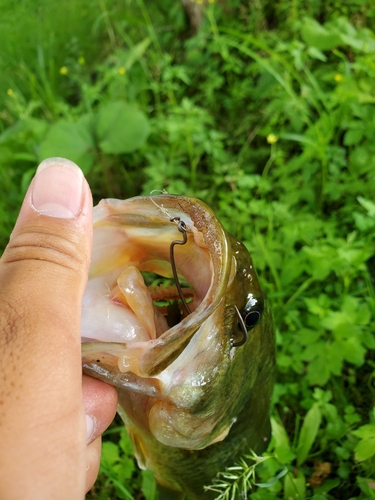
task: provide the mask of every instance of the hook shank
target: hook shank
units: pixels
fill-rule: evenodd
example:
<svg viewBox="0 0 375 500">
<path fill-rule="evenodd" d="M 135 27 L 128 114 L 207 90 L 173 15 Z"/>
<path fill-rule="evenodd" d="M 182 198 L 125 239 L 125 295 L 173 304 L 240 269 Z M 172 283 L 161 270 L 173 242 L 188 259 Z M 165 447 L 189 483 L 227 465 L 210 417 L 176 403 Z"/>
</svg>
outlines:
<svg viewBox="0 0 375 500">
<path fill-rule="evenodd" d="M 175 261 L 174 253 L 174 249 L 175 245 L 183 245 L 187 243 L 186 224 L 178 218 L 176 217 L 170 219 L 172 223 L 173 222 L 177 222 L 177 229 L 181 232 L 183 236 L 183 240 L 175 240 L 171 242 L 170 249 L 170 261 L 175 282 L 177 290 L 185 310 L 188 315 L 192 313 L 187 303 L 182 291 L 181 286 L 179 282 L 177 269 Z"/>
</svg>

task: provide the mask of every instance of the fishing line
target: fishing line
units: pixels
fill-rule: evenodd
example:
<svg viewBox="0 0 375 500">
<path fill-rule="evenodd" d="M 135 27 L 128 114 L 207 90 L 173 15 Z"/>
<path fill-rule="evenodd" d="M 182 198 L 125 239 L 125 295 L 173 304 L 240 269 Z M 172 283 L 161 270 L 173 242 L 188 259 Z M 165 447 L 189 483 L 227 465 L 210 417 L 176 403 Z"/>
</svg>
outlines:
<svg viewBox="0 0 375 500">
<path fill-rule="evenodd" d="M 153 204 L 165 215 L 166 215 L 171 222 L 172 222 L 173 217 L 164 206 L 163 204 L 159 205 L 154 200 L 152 196 L 155 193 L 164 194 L 168 194 L 168 192 L 167 191 L 163 189 L 164 190 L 154 190 L 150 192 L 150 199 Z"/>
</svg>

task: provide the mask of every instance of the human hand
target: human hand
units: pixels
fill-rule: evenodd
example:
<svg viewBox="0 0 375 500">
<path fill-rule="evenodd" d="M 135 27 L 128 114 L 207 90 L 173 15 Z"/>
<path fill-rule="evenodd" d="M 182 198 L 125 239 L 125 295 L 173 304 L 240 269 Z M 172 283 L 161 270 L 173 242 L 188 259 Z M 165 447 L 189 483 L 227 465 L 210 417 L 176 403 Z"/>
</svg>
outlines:
<svg viewBox="0 0 375 500">
<path fill-rule="evenodd" d="M 45 161 L 40 165 L 27 193 L 9 243 L 0 261 L 0 499 L 79 500 L 94 483 L 99 468 L 100 448 L 100 435 L 109 424 L 116 411 L 117 397 L 115 389 L 101 382 L 82 375 L 80 332 L 81 299 L 86 285 L 90 262 L 92 238 L 92 200 L 89 186 L 77 166 L 67 160 L 56 159 Z"/>
</svg>

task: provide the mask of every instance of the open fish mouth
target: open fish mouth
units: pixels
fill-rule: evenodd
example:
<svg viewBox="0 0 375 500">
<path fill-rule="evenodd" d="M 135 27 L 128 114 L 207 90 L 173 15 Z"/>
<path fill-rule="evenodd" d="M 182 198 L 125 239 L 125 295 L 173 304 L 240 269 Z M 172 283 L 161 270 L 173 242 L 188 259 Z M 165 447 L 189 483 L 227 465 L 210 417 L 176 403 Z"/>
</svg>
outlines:
<svg viewBox="0 0 375 500">
<path fill-rule="evenodd" d="M 228 236 L 211 209 L 198 199 L 163 194 L 158 196 L 132 198 L 124 201 L 116 200 L 102 200 L 94 210 L 94 234 L 92 264 L 87 287 L 83 299 L 81 332 L 84 369 L 107 380 L 110 371 L 111 382 L 122 387 L 128 385 L 128 378 L 120 375 L 130 372 L 143 377 L 149 377 L 161 372 L 176 359 L 194 334 L 202 327 L 209 331 L 207 322 L 222 301 L 226 290 L 235 272 L 235 264 L 228 247 Z"/>
</svg>

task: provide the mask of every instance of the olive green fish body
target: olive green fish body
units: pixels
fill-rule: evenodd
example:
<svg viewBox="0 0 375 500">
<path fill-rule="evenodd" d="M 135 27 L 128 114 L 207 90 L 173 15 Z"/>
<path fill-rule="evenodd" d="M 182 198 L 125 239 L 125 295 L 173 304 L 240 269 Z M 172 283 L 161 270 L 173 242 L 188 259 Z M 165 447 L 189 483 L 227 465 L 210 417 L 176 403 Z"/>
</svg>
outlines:
<svg viewBox="0 0 375 500">
<path fill-rule="evenodd" d="M 134 445 L 134 450 L 140 467 L 152 470 L 166 498 L 169 490 L 171 498 L 178 498 L 178 491 L 192 498 L 215 498 L 213 492 L 204 492 L 204 486 L 210 484 L 217 473 L 232 465 L 245 453 L 252 450 L 259 454 L 267 447 L 270 435 L 269 411 L 274 371 L 274 331 L 269 305 L 261 290 L 251 258 L 243 245 L 225 232 L 213 213 L 204 203 L 191 198 L 163 195 L 152 198 L 136 198 L 122 202 L 106 201 L 100 205 L 94 227 L 94 251 L 92 272 L 83 308 L 83 336 L 87 342 L 83 344 L 83 364 L 85 372 L 118 387 L 120 412 Z M 176 223 L 182 219 L 186 227 L 187 243 L 175 247 L 175 261 L 179 275 L 193 287 L 183 289 L 189 298 L 190 314 L 184 313 L 181 305 L 181 321 L 171 327 L 167 324 L 155 297 L 177 294 L 173 287 L 149 292 L 139 277 L 139 271 L 155 272 L 167 278 L 171 277 L 170 246 L 172 241 L 183 239 Z M 107 317 L 98 320 L 101 338 L 96 333 L 96 323 L 90 315 L 90 308 Z M 241 345 L 244 335 L 239 312 L 248 330 L 246 341 Z M 129 326 L 122 331 L 121 317 Z M 99 298 L 106 301 L 104 305 L 95 302 Z"/>
</svg>

